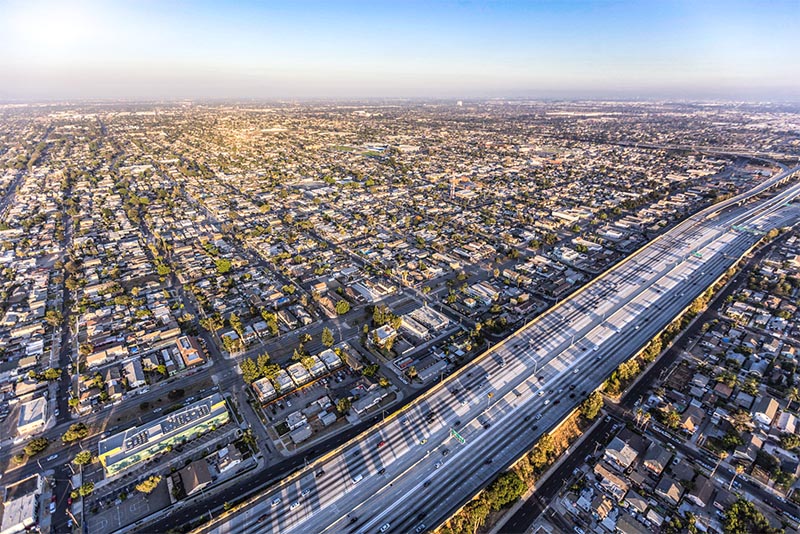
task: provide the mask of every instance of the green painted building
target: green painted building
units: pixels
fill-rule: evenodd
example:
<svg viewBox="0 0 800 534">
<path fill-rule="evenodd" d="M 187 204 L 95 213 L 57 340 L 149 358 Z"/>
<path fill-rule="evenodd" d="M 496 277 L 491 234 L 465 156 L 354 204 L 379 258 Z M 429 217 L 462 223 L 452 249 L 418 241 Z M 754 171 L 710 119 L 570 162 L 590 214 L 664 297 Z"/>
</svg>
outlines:
<svg viewBox="0 0 800 534">
<path fill-rule="evenodd" d="M 221 394 L 216 394 L 193 403 L 158 419 L 141 426 L 131 428 L 101 440 L 98 444 L 98 457 L 108 475 L 112 476 L 168 450 L 168 447 L 177 445 L 184 440 L 188 441 L 228 422 L 230 418 L 225 401 Z"/>
</svg>

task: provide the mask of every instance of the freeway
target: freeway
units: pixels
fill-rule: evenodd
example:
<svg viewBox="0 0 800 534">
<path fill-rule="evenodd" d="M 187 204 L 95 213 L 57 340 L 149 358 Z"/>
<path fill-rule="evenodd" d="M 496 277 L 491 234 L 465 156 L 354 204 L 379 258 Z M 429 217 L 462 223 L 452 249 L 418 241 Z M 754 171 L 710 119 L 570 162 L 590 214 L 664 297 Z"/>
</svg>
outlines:
<svg viewBox="0 0 800 534">
<path fill-rule="evenodd" d="M 735 198 L 696 214 L 516 333 L 391 417 L 284 480 L 269 492 L 251 500 L 239 509 L 202 527 L 203 532 L 227 533 L 284 532 L 375 532 L 384 527 L 386 532 L 420 532 L 438 524 L 534 443 L 542 433 L 558 423 L 624 360 L 630 357 L 709 286 L 769 228 L 793 225 L 800 217 L 800 209 L 789 204 L 800 192 L 797 184 L 750 206 L 743 206 L 746 197 Z M 797 171 L 793 168 L 767 181 L 773 184 Z M 455 428 L 465 444 L 452 436 Z M 761 192 L 766 187 L 763 183 L 753 193 Z"/>
</svg>

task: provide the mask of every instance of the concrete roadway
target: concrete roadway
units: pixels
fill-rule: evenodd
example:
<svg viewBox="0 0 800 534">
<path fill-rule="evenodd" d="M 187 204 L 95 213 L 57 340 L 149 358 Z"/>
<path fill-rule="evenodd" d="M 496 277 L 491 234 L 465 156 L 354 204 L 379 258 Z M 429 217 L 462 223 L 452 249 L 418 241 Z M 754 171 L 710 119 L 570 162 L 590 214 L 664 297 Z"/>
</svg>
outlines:
<svg viewBox="0 0 800 534">
<path fill-rule="evenodd" d="M 730 263 L 760 238 L 752 233 L 728 231 L 730 221 L 751 225 L 778 226 L 797 220 L 799 212 L 783 205 L 800 192 L 797 185 L 750 209 L 733 207 L 738 200 L 714 206 L 716 217 L 706 220 L 707 211 L 689 219 L 577 295 L 486 353 L 480 362 L 468 367 L 410 406 L 399 417 L 391 418 L 329 456 L 296 474 L 267 495 L 253 500 L 237 514 L 202 529 L 209 532 L 372 531 L 389 522 L 391 531 L 414 531 L 422 516 L 434 526 L 540 437 L 543 430 L 556 424 L 630 354 L 635 352 L 729 267 Z M 448 429 L 459 424 L 467 445 L 462 447 L 448 442 Z M 535 432 L 520 432 L 520 419 L 541 417 Z M 348 525 L 347 511 L 360 515 L 353 525 Z M 582 393 L 567 399 L 570 384 Z M 441 454 L 444 447 L 452 448 L 450 459 Z"/>
<path fill-rule="evenodd" d="M 573 451 L 571 457 L 559 466 L 538 489 L 502 526 L 502 532 L 513 534 L 526 532 L 555 496 L 572 473 L 574 468 L 582 465 L 585 455 L 594 451 L 595 443 L 607 443 L 610 437 L 601 425 L 610 426 L 614 423 L 604 421 L 586 437 L 580 448 Z M 693 324 L 678 337 L 673 345 L 624 396 L 618 406 L 609 406 L 621 419 L 630 419 L 625 413 L 635 408 L 634 403 L 651 388 L 656 378 L 675 361 L 687 344 L 687 340 L 698 334 L 704 321 L 704 317 Z M 714 309 L 736 290 L 739 284 L 730 284 L 715 296 L 708 309 Z M 781 508 L 795 515 L 800 514 L 796 506 L 789 503 L 782 503 L 771 497 Z M 751 265 L 762 258 L 771 247 L 765 247 L 747 264 Z"/>
</svg>

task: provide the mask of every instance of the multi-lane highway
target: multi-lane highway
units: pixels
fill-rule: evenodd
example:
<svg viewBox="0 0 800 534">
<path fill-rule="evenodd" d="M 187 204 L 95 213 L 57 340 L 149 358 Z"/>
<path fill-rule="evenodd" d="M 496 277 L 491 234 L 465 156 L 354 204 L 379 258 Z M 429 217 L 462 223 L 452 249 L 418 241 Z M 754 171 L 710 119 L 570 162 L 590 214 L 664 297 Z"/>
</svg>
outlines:
<svg viewBox="0 0 800 534">
<path fill-rule="evenodd" d="M 630 357 L 722 274 L 769 229 L 794 224 L 800 217 L 800 208 L 789 204 L 800 192 L 800 186 L 794 184 L 771 197 L 742 205 L 746 197 L 736 197 L 690 218 L 495 347 L 396 414 L 284 480 L 281 484 L 237 510 L 201 528 L 203 532 L 231 533 L 282 532 L 422 532 L 437 525 L 527 449 L 547 430 L 559 422 L 621 363 Z M 755 189 L 754 194 L 798 171 L 792 168 Z"/>
</svg>

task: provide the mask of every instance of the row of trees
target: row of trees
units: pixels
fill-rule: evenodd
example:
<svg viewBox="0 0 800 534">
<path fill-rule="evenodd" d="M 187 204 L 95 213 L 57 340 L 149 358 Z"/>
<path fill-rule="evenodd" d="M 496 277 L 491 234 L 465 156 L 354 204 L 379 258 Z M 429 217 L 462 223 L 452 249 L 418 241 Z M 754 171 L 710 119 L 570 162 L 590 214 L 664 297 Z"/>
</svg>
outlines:
<svg viewBox="0 0 800 534">
<path fill-rule="evenodd" d="M 251 358 L 244 359 L 240 364 L 243 379 L 246 383 L 251 384 L 261 378 L 265 378 L 274 379 L 280 373 L 281 369 L 280 365 L 271 362 L 269 354 L 265 352 L 257 357 L 255 361 Z"/>
<path fill-rule="evenodd" d="M 517 500 L 526 491 L 526 484 L 515 471 L 507 471 L 502 473 L 475 499 L 466 505 L 459 513 L 454 516 L 438 531 L 442 534 L 454 534 L 468 532 L 475 532 L 483 526 L 490 513 L 501 509 Z"/>
</svg>

